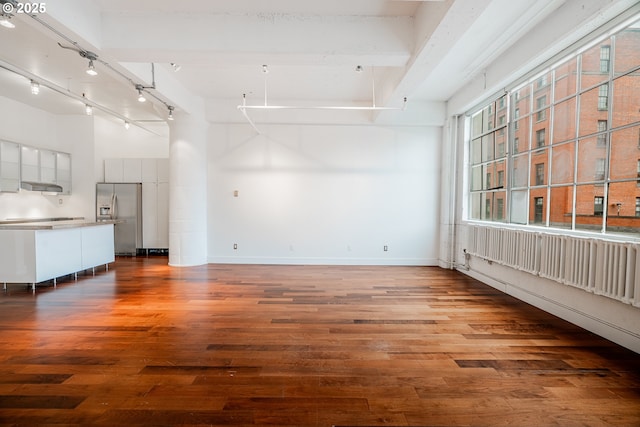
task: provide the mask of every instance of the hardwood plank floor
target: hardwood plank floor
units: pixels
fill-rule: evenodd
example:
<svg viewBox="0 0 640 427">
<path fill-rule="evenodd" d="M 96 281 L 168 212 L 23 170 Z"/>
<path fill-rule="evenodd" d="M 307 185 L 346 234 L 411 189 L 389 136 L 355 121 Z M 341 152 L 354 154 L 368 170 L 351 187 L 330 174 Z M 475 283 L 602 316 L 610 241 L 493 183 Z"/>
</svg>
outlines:
<svg viewBox="0 0 640 427">
<path fill-rule="evenodd" d="M 334 426 L 640 426 L 640 356 L 456 272 L 428 267 L 281 266 L 211 265 L 188 268 L 169 268 L 164 257 L 118 258 L 109 270 L 58 281 L 57 289 L 49 285 L 39 286 L 34 294 L 24 285 L 10 284 L 0 300 L 0 425 L 130 426 L 213 425 Z"/>
</svg>

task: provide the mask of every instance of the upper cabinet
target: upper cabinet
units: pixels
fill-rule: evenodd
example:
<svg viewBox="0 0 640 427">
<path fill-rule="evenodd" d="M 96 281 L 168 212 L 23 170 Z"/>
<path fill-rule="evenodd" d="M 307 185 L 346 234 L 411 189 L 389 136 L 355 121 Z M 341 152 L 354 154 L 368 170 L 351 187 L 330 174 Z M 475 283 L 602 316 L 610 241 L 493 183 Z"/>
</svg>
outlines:
<svg viewBox="0 0 640 427">
<path fill-rule="evenodd" d="M 112 158 L 104 160 L 105 176 L 105 182 L 120 183 L 148 183 L 146 182 L 161 183 L 168 182 L 169 174 L 169 161 L 165 158 Z"/>
<path fill-rule="evenodd" d="M 3 180 L 8 179 L 12 186 L 0 186 L 0 191 L 16 191 L 20 186 L 20 181 L 25 182 L 33 182 L 49 184 L 57 184 L 63 188 L 62 194 L 71 194 L 71 154 L 43 149 L 2 141 L 3 144 L 2 149 L 11 153 L 7 157 L 12 159 L 17 164 L 13 167 L 9 167 L 12 173 L 12 178 L 5 178 L 4 168 L 0 168 L 0 174 Z M 4 167 L 3 155 L 0 159 Z M 14 185 L 17 179 L 17 189 Z"/>
<path fill-rule="evenodd" d="M 0 191 L 5 192 L 17 192 L 20 187 L 20 145 L 16 143 L 8 141 L 0 141 Z"/>
<path fill-rule="evenodd" d="M 63 194 L 71 194 L 71 155 L 68 153 L 56 152 L 56 170 L 57 184 L 63 187 Z"/>
</svg>

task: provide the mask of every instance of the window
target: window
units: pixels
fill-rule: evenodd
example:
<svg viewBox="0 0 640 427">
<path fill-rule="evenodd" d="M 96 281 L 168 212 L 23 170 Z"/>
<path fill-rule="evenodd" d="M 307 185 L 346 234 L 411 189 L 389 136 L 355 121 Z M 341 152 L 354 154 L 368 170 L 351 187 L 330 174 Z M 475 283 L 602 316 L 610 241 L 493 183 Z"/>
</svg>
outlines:
<svg viewBox="0 0 640 427">
<path fill-rule="evenodd" d="M 604 202 L 604 197 L 600 196 L 596 196 L 595 198 L 594 196 L 594 216 L 602 216 L 603 214 L 604 208 L 603 210 Z"/>
<path fill-rule="evenodd" d="M 492 187 L 491 173 L 487 173 L 486 176 L 486 189 L 491 189 Z"/>
<path fill-rule="evenodd" d="M 538 89 L 543 87 L 547 85 L 547 74 L 544 74 L 538 78 L 536 82 L 536 86 Z"/>
<path fill-rule="evenodd" d="M 535 165 L 535 185 L 544 185 L 544 163 L 540 163 Z"/>
<path fill-rule="evenodd" d="M 610 47 L 609 45 L 605 45 L 600 47 L 600 72 L 603 73 L 608 73 L 610 69 Z"/>
<path fill-rule="evenodd" d="M 536 197 L 534 200 L 534 223 L 540 223 L 542 222 L 543 214 L 544 201 L 543 197 Z"/>
<path fill-rule="evenodd" d="M 546 94 L 536 99 L 536 109 L 538 110 L 536 114 L 536 120 L 538 121 L 542 121 L 546 119 L 546 109 L 543 108 L 546 106 L 547 100 Z"/>
<path fill-rule="evenodd" d="M 536 143 L 537 147 L 541 147 L 545 146 L 546 131 L 543 127 L 543 129 L 537 130 L 536 133 Z"/>
<path fill-rule="evenodd" d="M 469 113 L 468 154 L 469 212 L 471 219 L 505 222 L 518 225 L 537 224 L 541 226 L 590 232 L 640 235 L 640 111 L 636 102 L 638 73 L 640 67 L 640 14 L 634 22 L 614 34 L 608 33 L 588 46 L 584 44 L 562 58 L 555 58 L 558 65 L 544 64 L 545 71 L 511 83 L 515 89 L 498 96 Z M 493 141 L 493 158 L 480 158 L 473 144 L 486 138 Z M 492 120 L 495 130 L 491 129 L 487 120 Z M 621 215 L 615 215 L 619 203 Z M 492 172 L 487 182 L 487 172 Z"/>
<path fill-rule="evenodd" d="M 496 201 L 496 211 L 497 209 L 496 216 L 496 220 L 500 220 L 504 219 L 504 199 L 500 198 L 499 197 Z"/>
<path fill-rule="evenodd" d="M 606 85 L 601 85 L 598 89 L 599 93 L 598 98 L 598 110 L 608 110 L 608 84 L 604 84 Z"/>
<path fill-rule="evenodd" d="M 606 141 L 607 137 L 606 133 L 605 133 L 608 127 L 608 123 L 607 120 L 598 120 L 597 125 L 597 130 L 599 133 L 597 137 L 597 145 L 602 147 L 606 145 Z"/>
<path fill-rule="evenodd" d="M 596 158 L 595 169 L 595 175 L 594 179 L 597 181 L 601 181 L 604 180 L 605 176 L 605 159 L 603 158 L 598 158 L 597 160 Z"/>
</svg>

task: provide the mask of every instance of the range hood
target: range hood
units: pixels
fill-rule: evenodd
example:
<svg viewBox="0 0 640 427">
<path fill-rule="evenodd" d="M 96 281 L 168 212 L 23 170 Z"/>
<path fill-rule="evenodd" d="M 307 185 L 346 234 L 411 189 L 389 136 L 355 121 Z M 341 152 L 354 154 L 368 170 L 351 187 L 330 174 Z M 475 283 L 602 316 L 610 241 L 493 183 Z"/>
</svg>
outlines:
<svg viewBox="0 0 640 427">
<path fill-rule="evenodd" d="M 21 188 L 30 191 L 38 191 L 45 192 L 60 193 L 64 190 L 62 187 L 56 184 L 48 183 L 43 183 L 28 181 L 21 181 Z"/>
</svg>

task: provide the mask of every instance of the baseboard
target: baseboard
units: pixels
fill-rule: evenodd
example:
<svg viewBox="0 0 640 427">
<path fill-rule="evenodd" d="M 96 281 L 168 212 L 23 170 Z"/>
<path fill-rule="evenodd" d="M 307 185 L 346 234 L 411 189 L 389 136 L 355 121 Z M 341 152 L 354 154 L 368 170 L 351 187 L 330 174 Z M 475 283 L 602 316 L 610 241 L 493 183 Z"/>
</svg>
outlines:
<svg viewBox="0 0 640 427">
<path fill-rule="evenodd" d="M 234 257 L 214 256 L 208 258 L 208 262 L 214 264 L 262 264 L 285 265 L 351 265 L 412 266 L 438 266 L 438 259 L 404 258 L 392 258 L 388 257 L 372 258 L 333 258 L 311 257 Z"/>
<path fill-rule="evenodd" d="M 581 290 L 558 284 L 548 285 L 562 287 L 557 289 L 567 293 L 567 300 L 574 304 L 565 303 L 555 300 L 526 287 L 494 278 L 476 270 L 459 270 L 460 272 L 531 305 L 596 334 L 640 354 L 640 331 L 629 330 L 629 326 L 637 328 L 640 321 L 640 313 L 638 309 L 598 295 L 587 293 Z M 623 316 L 629 325 L 614 321 L 596 313 L 583 311 L 577 305 L 575 299 L 571 298 L 571 294 L 582 299 L 591 299 L 604 306 L 612 306 L 614 311 L 626 311 L 630 316 Z"/>
</svg>

